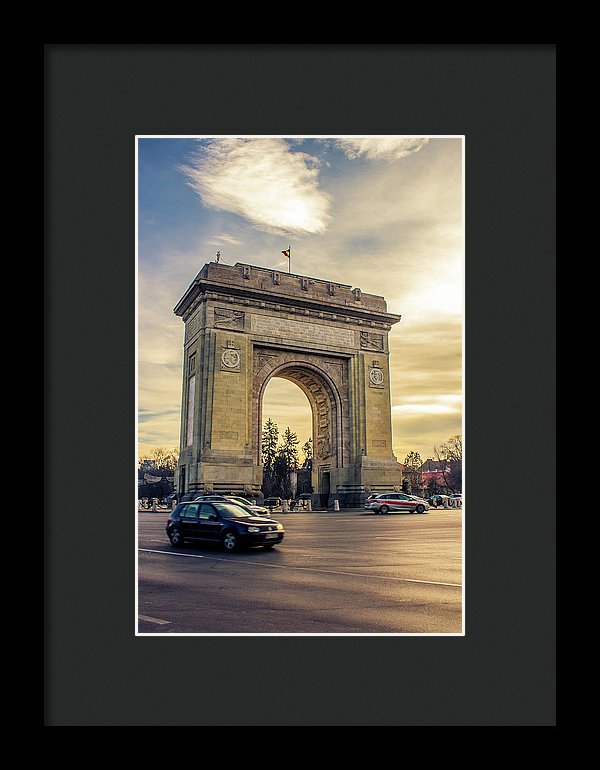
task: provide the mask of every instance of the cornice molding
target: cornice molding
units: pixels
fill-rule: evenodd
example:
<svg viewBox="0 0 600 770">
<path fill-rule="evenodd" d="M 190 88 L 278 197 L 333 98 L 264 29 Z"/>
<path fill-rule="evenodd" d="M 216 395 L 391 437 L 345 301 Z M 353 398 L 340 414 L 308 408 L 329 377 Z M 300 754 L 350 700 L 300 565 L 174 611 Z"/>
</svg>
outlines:
<svg viewBox="0 0 600 770">
<path fill-rule="evenodd" d="M 210 300 L 239 305 L 243 307 L 254 307 L 290 313 L 311 318 L 342 321 L 373 328 L 380 328 L 389 331 L 392 325 L 401 320 L 401 315 L 393 314 L 363 307 L 353 307 L 345 305 L 333 305 L 327 302 L 321 302 L 312 298 L 305 298 L 288 295 L 278 295 L 275 300 L 270 292 L 239 287 L 201 279 L 194 281 L 175 308 L 174 313 L 183 318 L 184 323 L 201 303 Z"/>
</svg>

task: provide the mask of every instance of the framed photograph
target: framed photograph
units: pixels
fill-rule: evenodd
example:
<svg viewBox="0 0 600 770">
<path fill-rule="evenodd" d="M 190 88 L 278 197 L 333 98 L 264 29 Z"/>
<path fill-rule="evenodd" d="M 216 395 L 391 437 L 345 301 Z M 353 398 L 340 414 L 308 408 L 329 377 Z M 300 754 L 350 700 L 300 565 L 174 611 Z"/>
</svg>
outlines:
<svg viewBox="0 0 600 770">
<path fill-rule="evenodd" d="M 554 445 L 555 141 L 555 46 L 266 46 L 254 45 L 86 46 L 65 44 L 45 46 L 46 146 L 47 514 L 45 528 L 45 725 L 50 726 L 462 726 L 555 725 L 555 502 L 551 487 L 538 488 Z M 250 660 L 266 661 L 280 680 L 277 697 L 242 686 Z M 204 660 L 201 671 L 182 673 L 172 660 Z"/>
<path fill-rule="evenodd" d="M 464 137 L 366 136 L 136 136 L 137 210 L 138 457 L 136 466 L 138 635 L 464 635 L 462 430 L 464 230 Z M 193 587 L 194 603 L 186 608 L 186 598 Z"/>
</svg>

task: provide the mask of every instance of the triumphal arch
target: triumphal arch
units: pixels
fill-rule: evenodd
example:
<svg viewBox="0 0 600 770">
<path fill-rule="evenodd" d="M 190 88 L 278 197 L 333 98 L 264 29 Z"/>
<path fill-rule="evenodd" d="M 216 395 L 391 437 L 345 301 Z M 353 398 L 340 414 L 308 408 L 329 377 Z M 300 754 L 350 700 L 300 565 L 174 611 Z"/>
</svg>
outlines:
<svg viewBox="0 0 600 770">
<path fill-rule="evenodd" d="M 212 262 L 204 265 L 174 309 L 185 323 L 180 455 L 178 493 L 237 493 L 249 498 L 262 499 L 261 431 L 263 394 L 272 376 L 292 380 L 305 394 L 312 408 L 314 452 L 312 478 L 315 503 L 338 500 L 341 507 L 361 505 L 370 491 L 389 491 L 401 485 L 401 474 L 392 446 L 388 332 L 401 316 L 388 313 L 385 299 L 344 284 L 238 263 L 232 266 Z"/>
</svg>

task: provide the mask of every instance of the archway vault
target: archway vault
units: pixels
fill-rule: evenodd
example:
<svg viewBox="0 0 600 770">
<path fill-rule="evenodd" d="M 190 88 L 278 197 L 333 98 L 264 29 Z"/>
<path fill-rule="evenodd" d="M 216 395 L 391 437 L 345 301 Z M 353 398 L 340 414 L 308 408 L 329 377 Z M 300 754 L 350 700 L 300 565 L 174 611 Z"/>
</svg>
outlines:
<svg viewBox="0 0 600 770">
<path fill-rule="evenodd" d="M 340 468 L 344 466 L 350 451 L 350 433 L 347 389 L 348 385 L 347 360 L 308 354 L 301 355 L 296 351 L 269 350 L 258 346 L 254 352 L 253 405 L 253 427 L 256 448 L 255 459 L 257 463 L 261 462 L 261 434 L 263 419 L 263 396 L 268 384 L 273 378 L 278 377 L 291 381 L 299 387 L 307 397 L 312 413 L 312 433 L 314 450 L 313 465 L 314 489 L 318 486 L 319 469 L 323 467 Z"/>
<path fill-rule="evenodd" d="M 211 263 L 204 266 L 173 311 L 185 321 L 180 468 L 187 488 L 178 492 L 237 492 L 260 499 L 262 478 L 261 449 L 262 406 L 264 391 L 272 377 L 280 377 L 294 382 L 306 395 L 312 410 L 314 450 L 313 486 L 329 492 L 329 503 L 338 498 L 341 506 L 361 504 L 370 490 L 385 491 L 401 485 L 401 473 L 392 451 L 388 331 L 401 317 L 388 313 L 384 299 L 344 285 L 243 264 L 233 266 Z"/>
</svg>

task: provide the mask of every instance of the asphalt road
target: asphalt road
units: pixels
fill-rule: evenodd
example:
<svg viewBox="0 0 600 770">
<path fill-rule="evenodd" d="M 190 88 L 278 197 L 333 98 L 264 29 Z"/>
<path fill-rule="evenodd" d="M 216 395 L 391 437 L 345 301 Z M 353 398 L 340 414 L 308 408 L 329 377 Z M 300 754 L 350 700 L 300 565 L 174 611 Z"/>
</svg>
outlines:
<svg viewBox="0 0 600 770">
<path fill-rule="evenodd" d="M 400 513 L 380 515 L 359 511 L 274 514 L 287 528 L 284 542 L 271 551 L 256 549 L 229 554 L 212 545 L 189 544 L 181 548 L 171 548 L 164 529 L 168 512 L 139 513 L 138 634 L 262 634 L 285 633 L 318 634 L 462 633 L 462 581 L 461 510 L 441 510 L 422 515 Z"/>
</svg>

